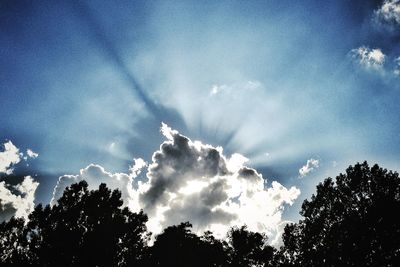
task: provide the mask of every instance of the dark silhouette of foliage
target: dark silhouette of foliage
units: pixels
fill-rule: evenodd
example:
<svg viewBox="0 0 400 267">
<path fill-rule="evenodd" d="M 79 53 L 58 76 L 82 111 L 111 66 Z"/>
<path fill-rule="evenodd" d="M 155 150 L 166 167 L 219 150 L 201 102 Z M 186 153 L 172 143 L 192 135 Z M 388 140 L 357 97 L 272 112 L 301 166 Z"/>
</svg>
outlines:
<svg viewBox="0 0 400 267">
<path fill-rule="evenodd" d="M 265 235 L 257 232 L 252 232 L 247 230 L 246 226 L 242 226 L 241 228 L 234 227 L 229 231 L 228 236 L 230 247 L 230 266 L 240 267 L 253 266 L 273 266 L 274 262 L 274 248 L 266 244 L 267 238 Z"/>
<path fill-rule="evenodd" d="M 157 236 L 153 246 L 150 248 L 151 258 L 151 266 L 166 266 L 170 267 L 197 266 L 225 266 L 227 262 L 227 256 L 225 252 L 226 244 L 214 238 L 209 231 L 202 238 L 191 232 L 190 228 L 193 226 L 190 223 L 186 222 L 178 225 L 167 227 L 161 234 Z"/>
<path fill-rule="evenodd" d="M 398 173 L 383 169 L 376 165 L 371 168 L 365 162 L 348 168 L 345 174 L 337 175 L 335 183 L 330 177 L 318 185 L 316 194 L 312 196 L 310 201 L 305 199 L 300 213 L 304 218 L 299 223 L 288 225 L 283 235 L 284 246 L 282 253 L 285 257 L 282 265 L 303 266 L 400 266 L 400 221 L 397 217 L 400 213 L 400 181 Z"/>
<path fill-rule="evenodd" d="M 2 222 L 0 225 L 0 266 L 25 266 L 25 264 L 29 255 L 29 252 L 26 248 L 26 240 L 24 239 L 22 234 L 24 230 L 24 220 L 22 219 L 11 218 L 8 222 Z"/>
<path fill-rule="evenodd" d="M 10 241 L 4 242 L 11 252 L 7 254 L 3 251 L 0 257 L 4 257 L 11 263 L 6 266 L 19 266 L 10 261 L 16 258 L 25 251 L 29 252 L 26 257 L 20 257 L 25 261 L 22 266 L 109 266 L 130 266 L 141 263 L 148 237 L 145 225 L 148 217 L 142 213 L 132 213 L 126 208 L 122 208 L 121 193 L 116 190 L 112 192 L 104 184 L 100 185 L 98 190 L 89 191 L 85 181 L 72 185 L 66 189 L 56 205 L 43 207 L 39 204 L 29 216 L 29 221 L 25 227 L 23 221 L 14 219 L 2 224 L 2 232 Z M 20 245 L 12 247 L 11 243 L 15 238 Z"/>
<path fill-rule="evenodd" d="M 151 258 L 151 266 L 165 266 L 169 267 L 176 266 L 205 266 L 230 266 L 234 267 L 259 266 L 274 266 L 274 249 L 266 244 L 267 239 L 265 235 L 253 232 L 247 230 L 246 226 L 239 228 L 235 227 L 230 230 L 228 234 L 228 242 L 222 241 L 215 238 L 210 231 L 199 237 L 189 229 L 193 226 L 187 222 L 179 225 L 167 227 L 162 234 L 157 236 L 153 246 L 150 248 Z"/>
<path fill-rule="evenodd" d="M 206 256 L 203 257 L 203 266 L 229 266 L 229 252 L 228 254 L 229 248 L 227 242 L 220 240 L 215 238 L 209 230 L 200 237 L 202 242 L 202 254 Z"/>
<path fill-rule="evenodd" d="M 400 180 L 398 174 L 381 168 L 377 165 L 371 167 L 365 162 L 348 168 L 345 174 L 340 174 L 335 180 L 328 178 L 317 186 L 317 192 L 309 200 L 305 200 L 300 213 L 304 218 L 297 223 L 287 225 L 283 235 L 284 246 L 278 251 L 267 244 L 267 238 L 264 234 L 250 231 L 244 226 L 231 228 L 225 241 L 216 239 L 210 231 L 198 236 L 191 231 L 192 225 L 188 222 L 166 228 L 162 233 L 155 237 L 153 245 L 148 247 L 150 236 L 146 228 L 147 217 L 143 212 L 133 213 L 123 206 L 119 190 L 112 191 L 102 183 L 97 190 L 90 191 L 86 182 L 82 181 L 67 188 L 57 204 L 51 207 L 38 205 L 30 215 L 28 222 L 14 218 L 0 224 L 0 267 L 61 267 L 90 266 L 105 267 L 146 266 L 179 267 L 183 266 L 200 267 L 222 267 L 273 266 L 286 267 L 303 266 L 307 267 L 350 266 L 400 266 L 400 221 L 397 217 L 400 212 Z"/>
</svg>

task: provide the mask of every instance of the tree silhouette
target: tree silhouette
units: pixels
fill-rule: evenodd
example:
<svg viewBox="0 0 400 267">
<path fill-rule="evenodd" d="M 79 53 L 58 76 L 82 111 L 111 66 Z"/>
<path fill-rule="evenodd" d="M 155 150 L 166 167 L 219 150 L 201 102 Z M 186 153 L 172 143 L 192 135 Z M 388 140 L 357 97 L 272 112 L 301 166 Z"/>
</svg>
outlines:
<svg viewBox="0 0 400 267">
<path fill-rule="evenodd" d="M 38 205 L 29 217 L 29 221 L 22 234 L 22 239 L 26 239 L 27 247 L 31 254 L 26 265 L 37 266 L 130 266 L 142 263 L 148 237 L 145 225 L 148 217 L 142 213 L 132 213 L 126 208 L 122 208 L 121 193 L 116 190 L 111 192 L 104 183 L 100 185 L 98 190 L 89 191 L 87 183 L 83 181 L 67 188 L 57 204 L 52 207 Z"/>
<path fill-rule="evenodd" d="M 229 248 L 227 242 L 217 239 L 213 235 L 211 231 L 206 231 L 201 237 L 202 265 L 203 266 L 229 266 Z"/>
<path fill-rule="evenodd" d="M 190 223 L 186 222 L 178 225 L 167 227 L 161 234 L 156 237 L 154 244 L 150 249 L 151 257 L 151 266 L 169 266 L 167 267 L 194 266 L 192 267 L 201 266 L 205 267 L 210 266 L 225 266 L 227 262 L 227 256 L 225 250 L 226 244 L 214 238 L 209 231 L 204 236 L 200 237 L 191 232 L 190 228 L 193 226 Z"/>
<path fill-rule="evenodd" d="M 371 168 L 365 162 L 348 168 L 345 174 L 337 175 L 335 183 L 330 177 L 318 185 L 316 194 L 312 196 L 310 201 L 305 199 L 300 214 L 305 217 L 296 224 L 287 225 L 283 235 L 284 247 L 281 252 L 285 257 L 281 265 L 306 266 L 400 266 L 400 222 L 397 217 L 400 212 L 400 181 L 398 173 L 383 169 L 376 165 Z"/>
<path fill-rule="evenodd" d="M 238 267 L 255 266 L 274 266 L 274 248 L 266 244 L 267 238 L 264 234 L 248 231 L 246 226 L 240 227 L 242 228 L 234 227 L 229 231 L 228 236 L 230 247 L 230 266 Z"/>
<path fill-rule="evenodd" d="M 209 231 L 198 237 L 191 230 L 192 225 L 188 222 L 168 227 L 154 239 L 154 244 L 148 247 L 150 236 L 146 228 L 147 217 L 143 212 L 133 213 L 123 206 L 120 192 L 108 189 L 105 184 L 101 184 L 97 190 L 89 190 L 86 182 L 82 181 L 67 188 L 55 206 L 46 206 L 38 205 L 29 216 L 29 221 L 13 218 L 6 222 L 0 223 L 0 267 L 61 267 L 150 266 L 175 267 L 188 266 L 215 267 L 278 266 L 282 267 L 305 266 L 400 266 L 400 222 L 397 217 L 400 212 L 400 179 L 397 173 L 383 169 L 376 165 L 371 168 L 365 162 L 348 168 L 345 174 L 340 174 L 335 180 L 328 178 L 317 186 L 317 192 L 309 200 L 305 200 L 300 213 L 304 218 L 297 223 L 287 225 L 283 235 L 284 246 L 278 251 L 267 244 L 267 238 L 264 233 L 251 232 L 244 226 L 231 228 L 225 241 L 217 239 Z"/>
<path fill-rule="evenodd" d="M 200 237 L 190 231 L 192 225 L 186 222 L 178 225 L 167 227 L 161 234 L 156 237 L 154 244 L 150 249 L 151 257 L 150 266 L 163 266 L 170 267 L 174 266 L 178 267 L 183 266 L 201 266 L 205 267 L 210 266 L 230 266 L 234 267 L 238 266 L 242 267 L 251 266 L 274 266 L 274 249 L 266 244 L 267 239 L 265 235 L 247 230 L 246 225 L 240 228 L 236 227 L 231 228 L 228 234 L 228 242 L 222 241 L 215 238 L 210 231 L 206 232 Z"/>
<path fill-rule="evenodd" d="M 29 252 L 26 248 L 26 239 L 24 239 L 22 234 L 24 230 L 24 220 L 22 219 L 11 218 L 8 222 L 2 222 L 0 225 L 0 267 L 11 266 L 26 266 L 27 260 L 29 256 Z"/>
</svg>

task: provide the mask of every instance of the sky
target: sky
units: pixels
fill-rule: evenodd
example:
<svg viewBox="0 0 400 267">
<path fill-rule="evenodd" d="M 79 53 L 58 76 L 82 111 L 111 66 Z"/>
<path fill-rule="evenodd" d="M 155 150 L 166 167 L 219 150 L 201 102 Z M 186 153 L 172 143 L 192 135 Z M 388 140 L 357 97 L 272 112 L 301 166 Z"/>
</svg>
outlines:
<svg viewBox="0 0 400 267">
<path fill-rule="evenodd" d="M 313 193 L 317 184 L 327 177 L 334 177 L 351 165 L 366 160 L 392 170 L 399 170 L 400 114 L 400 0 L 268 1 L 53 1 L 4 0 L 0 5 L 0 221 L 14 216 L 25 217 L 37 203 L 55 203 L 65 187 L 85 178 L 94 189 L 101 181 L 123 192 L 124 203 L 134 211 L 142 209 L 149 214 L 149 228 L 157 234 L 165 226 L 187 220 L 191 221 L 198 232 L 210 229 L 222 236 L 228 225 L 247 224 L 251 230 L 268 232 L 271 242 L 279 242 L 277 238 L 286 222 L 298 220 L 301 203 Z"/>
</svg>

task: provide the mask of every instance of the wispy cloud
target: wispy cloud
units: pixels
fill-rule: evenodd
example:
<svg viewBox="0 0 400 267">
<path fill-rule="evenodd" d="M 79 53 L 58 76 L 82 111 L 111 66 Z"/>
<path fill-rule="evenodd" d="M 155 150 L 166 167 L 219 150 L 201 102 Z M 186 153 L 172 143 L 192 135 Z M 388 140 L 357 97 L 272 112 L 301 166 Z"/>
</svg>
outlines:
<svg viewBox="0 0 400 267">
<path fill-rule="evenodd" d="M 386 56 L 382 51 L 381 49 L 377 48 L 371 49 L 365 46 L 361 46 L 361 47 L 354 49 L 353 48 L 350 52 L 350 56 L 352 57 L 353 61 L 360 65 L 362 67 L 368 70 L 375 70 L 379 71 L 384 69 L 383 68 L 385 62 Z"/>
<path fill-rule="evenodd" d="M 392 56 L 384 54 L 380 48 L 376 48 L 372 49 L 366 46 L 362 46 L 351 50 L 349 54 L 353 62 L 364 70 L 378 73 L 382 75 L 382 77 L 390 79 L 395 78 L 400 76 L 400 56 L 396 58 Z"/>
<path fill-rule="evenodd" d="M 241 97 L 245 94 L 251 94 L 257 92 L 261 87 L 262 89 L 262 84 L 258 81 L 247 81 L 247 82 L 230 85 L 225 84 L 217 85 L 219 84 L 214 84 L 211 88 L 210 92 L 210 96 L 214 96 L 220 94 L 225 95 L 225 97 L 229 96 L 233 97 L 237 96 L 241 96 Z"/>
<path fill-rule="evenodd" d="M 310 173 L 315 170 L 319 167 L 319 160 L 311 158 L 312 159 L 307 160 L 307 163 L 299 169 L 299 177 L 302 178 L 309 174 Z"/>
<path fill-rule="evenodd" d="M 375 13 L 376 21 L 380 24 L 389 28 L 393 30 L 400 26 L 400 0 L 385 0 L 380 8 L 375 11 Z"/>
</svg>

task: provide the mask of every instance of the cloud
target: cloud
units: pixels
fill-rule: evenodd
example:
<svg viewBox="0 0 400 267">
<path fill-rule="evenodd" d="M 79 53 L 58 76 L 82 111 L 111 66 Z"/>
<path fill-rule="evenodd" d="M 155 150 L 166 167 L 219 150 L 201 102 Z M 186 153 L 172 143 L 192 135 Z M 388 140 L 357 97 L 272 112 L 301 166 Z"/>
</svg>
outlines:
<svg viewBox="0 0 400 267">
<path fill-rule="evenodd" d="M 354 61 L 355 62 L 364 68 L 368 70 L 382 70 L 385 62 L 386 56 L 379 48 L 373 49 L 363 46 L 360 47 L 355 49 L 350 50 L 350 55 Z"/>
<path fill-rule="evenodd" d="M 7 142 L 3 144 L 4 149 L 0 154 L 0 173 L 12 174 L 13 170 L 12 166 L 20 162 L 21 158 L 21 156 L 19 152 L 19 150 L 16 146 L 12 145 L 14 144 L 10 141 Z"/>
<path fill-rule="evenodd" d="M 60 177 L 53 191 L 53 195 L 50 204 L 53 205 L 57 203 L 57 201 L 62 195 L 66 187 L 83 180 L 87 181 L 89 185 L 89 189 L 96 189 L 102 183 L 106 183 L 110 189 L 118 189 L 121 191 L 124 204 L 133 210 L 138 210 L 137 203 L 137 194 L 133 187 L 133 180 L 140 172 L 142 168 L 146 165 L 142 159 L 135 159 L 135 163 L 131 168 L 130 166 L 131 173 L 112 173 L 108 172 L 101 166 L 95 164 L 91 164 L 85 168 L 81 169 L 79 175 L 64 175 Z"/>
<path fill-rule="evenodd" d="M 30 149 L 27 149 L 27 153 L 26 151 L 28 157 L 31 158 L 35 159 L 36 158 L 40 155 L 39 154 Z"/>
<path fill-rule="evenodd" d="M 33 180 L 32 176 L 25 176 L 21 183 L 14 185 L 10 184 L 5 181 L 0 181 L 0 222 L 10 219 L 13 216 L 27 219 L 28 215 L 34 208 L 35 193 L 39 183 Z M 4 148 L 4 152 L 0 152 L 0 173 L 4 173 L 8 175 L 12 174 L 14 169 L 13 167 L 21 161 L 21 158 L 25 158 L 23 153 L 20 153 L 18 148 L 10 141 L 3 144 Z M 32 158 L 35 158 L 39 155 L 28 148 L 27 155 Z M 9 178 L 13 179 L 16 177 L 11 177 Z"/>
<path fill-rule="evenodd" d="M 33 180 L 32 176 L 26 176 L 21 183 L 14 186 L 8 184 L 4 181 L 0 182 L 0 222 L 9 219 L 13 216 L 17 217 L 21 217 L 27 219 L 29 213 L 33 211 L 34 205 L 35 193 L 39 183 Z"/>
<path fill-rule="evenodd" d="M 319 167 L 319 160 L 311 158 L 312 159 L 307 160 L 307 161 L 306 165 L 302 166 L 299 170 L 299 173 L 301 178 L 305 177 L 305 176 Z"/>
<path fill-rule="evenodd" d="M 240 95 L 240 97 L 244 96 L 241 94 L 246 94 L 253 93 L 263 86 L 261 84 L 259 81 L 246 81 L 248 82 L 231 85 L 221 84 L 222 85 L 215 84 L 212 86 L 209 95 L 212 97 L 221 94 L 225 97 L 229 95 L 233 96 L 237 95 L 236 96 Z"/>
<path fill-rule="evenodd" d="M 160 149 L 154 153 L 147 173 L 148 181 L 139 184 L 139 204 L 149 216 L 149 227 L 151 231 L 158 233 L 169 225 L 189 220 L 193 225 L 194 231 L 201 233 L 206 230 L 212 230 L 218 237 L 223 237 L 231 226 L 246 224 L 250 230 L 267 232 L 275 241 L 280 228 L 282 212 L 285 204 L 291 205 L 300 193 L 299 189 L 293 187 L 289 189 L 274 181 L 271 187 L 266 187 L 266 180 L 254 169 L 245 166 L 247 159 L 239 154 L 234 154 L 229 158 L 224 155 L 222 147 L 215 147 L 192 140 L 163 124 L 161 131 L 168 140 L 161 144 Z"/>
<path fill-rule="evenodd" d="M 88 181 L 90 187 L 95 188 L 101 183 L 105 183 L 111 188 L 120 188 L 125 205 L 129 206 L 132 211 L 144 210 L 149 216 L 148 229 L 155 234 L 160 233 L 165 227 L 185 221 L 191 221 L 194 231 L 200 234 L 207 230 L 211 230 L 219 237 L 224 237 L 231 226 L 246 224 L 250 230 L 266 232 L 271 238 L 271 243 L 278 242 L 282 227 L 282 213 L 286 204 L 291 205 L 300 194 L 300 190 L 294 187 L 287 188 L 275 181 L 268 187 L 264 178 L 254 169 L 244 165 L 249 160 L 240 154 L 234 154 L 229 157 L 224 156 L 222 147 L 215 147 L 192 140 L 162 123 L 161 132 L 167 140 L 160 145 L 160 149 L 155 152 L 152 157 L 152 162 L 148 165 L 141 159 L 136 159 L 128 174 L 122 173 L 110 173 L 104 170 L 101 166 L 92 164 L 81 170 L 79 175 L 65 175 L 60 177 L 53 194 L 52 205 L 60 197 L 64 189 L 71 184 L 83 180 Z M 147 165 L 146 181 L 135 181 L 138 174 Z"/>
<path fill-rule="evenodd" d="M 385 77 L 389 77 L 393 76 L 398 77 L 400 76 L 400 57 L 395 58 L 385 55 L 379 48 L 371 49 L 365 46 L 361 46 L 361 47 L 351 50 L 349 54 L 354 62 L 361 67 L 366 70 L 370 70 L 377 71 Z M 384 63 L 388 62 L 388 64 Z"/>
<path fill-rule="evenodd" d="M 142 171 L 147 165 L 147 164 L 143 159 L 139 158 L 135 158 L 134 161 L 134 163 L 129 169 L 134 177 L 135 177 L 139 176 Z"/>
<path fill-rule="evenodd" d="M 375 15 L 376 21 L 380 24 L 388 27 L 393 30 L 394 29 L 400 25 L 400 0 L 385 0 L 380 8 L 375 11 Z"/>
</svg>

